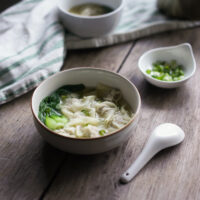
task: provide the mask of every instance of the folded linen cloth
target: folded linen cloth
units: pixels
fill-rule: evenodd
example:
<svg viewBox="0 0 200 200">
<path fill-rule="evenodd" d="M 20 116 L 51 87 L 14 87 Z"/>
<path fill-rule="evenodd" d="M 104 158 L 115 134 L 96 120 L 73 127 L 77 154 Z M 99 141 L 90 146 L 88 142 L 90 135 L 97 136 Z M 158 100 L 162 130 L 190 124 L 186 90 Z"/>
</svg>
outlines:
<svg viewBox="0 0 200 200">
<path fill-rule="evenodd" d="M 19 3 L 5 11 L 0 16 L 0 104 L 7 102 L 27 92 L 35 87 L 43 80 L 54 73 L 59 71 L 63 63 L 65 55 L 65 43 L 64 30 L 57 17 L 57 8 L 55 2 L 57 1 L 42 0 L 27 0 Z"/>
<path fill-rule="evenodd" d="M 65 33 L 64 29 L 59 21 L 57 11 L 56 1 L 44 0 L 24 0 L 3 12 L 0 16 L 0 104 L 5 103 L 29 91 L 38 85 L 43 80 L 49 76 L 57 72 L 61 69 L 66 53 L 66 48 L 70 49 L 89 48 L 105 46 L 127 41 L 163 31 L 192 27 L 200 25 L 200 21 L 180 21 L 168 19 L 160 13 L 158 11 L 156 7 L 156 0 L 125 0 L 125 6 L 122 18 L 119 24 L 114 31 L 114 32 L 107 36 L 99 38 L 82 39 L 69 33 Z"/>
</svg>

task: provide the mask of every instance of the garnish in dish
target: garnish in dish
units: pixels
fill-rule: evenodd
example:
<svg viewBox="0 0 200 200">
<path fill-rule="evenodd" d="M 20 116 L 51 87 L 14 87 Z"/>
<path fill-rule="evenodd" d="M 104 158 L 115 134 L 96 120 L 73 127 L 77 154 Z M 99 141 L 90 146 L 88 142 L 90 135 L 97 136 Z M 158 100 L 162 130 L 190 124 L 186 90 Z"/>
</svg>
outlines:
<svg viewBox="0 0 200 200">
<path fill-rule="evenodd" d="M 158 61 L 154 63 L 152 69 L 147 69 L 146 72 L 148 74 L 152 77 L 159 80 L 164 81 L 175 81 L 182 80 L 184 78 L 184 74 L 183 67 L 180 65 L 174 60 L 170 61 L 172 62 L 160 61 Z"/>
</svg>

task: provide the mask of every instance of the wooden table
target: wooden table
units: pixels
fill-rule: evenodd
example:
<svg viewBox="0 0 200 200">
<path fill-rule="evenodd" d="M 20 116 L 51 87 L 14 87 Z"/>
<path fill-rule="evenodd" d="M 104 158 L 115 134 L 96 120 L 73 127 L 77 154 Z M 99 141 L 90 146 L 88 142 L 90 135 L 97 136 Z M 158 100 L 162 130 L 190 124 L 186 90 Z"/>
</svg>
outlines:
<svg viewBox="0 0 200 200">
<path fill-rule="evenodd" d="M 106 153 L 92 156 L 86 156 L 74 155 L 62 152 L 52 147 L 43 141 L 34 126 L 30 106 L 32 91 L 25 95 L 9 103 L 0 106 L 0 200 L 30 200 L 34 199 L 57 200 L 173 200 L 200 200 L 200 127 L 199 123 L 200 119 L 200 89 L 199 76 L 200 70 L 198 64 L 200 61 L 200 27 L 195 29 L 185 30 L 151 36 L 140 40 L 105 48 L 76 51 L 69 51 L 63 69 L 82 66 L 104 68 L 120 73 L 130 79 L 137 87 L 141 95 L 142 101 L 142 107 L 138 123 L 130 140 L 118 148 Z M 137 63 L 140 56 L 146 51 L 152 48 L 163 46 L 179 44 L 183 42 L 188 42 L 192 45 L 195 55 L 197 63 L 197 70 L 195 76 L 184 86 L 178 89 L 164 90 L 152 86 L 145 81 L 139 71 Z M 181 126 L 184 130 L 186 134 L 184 142 L 180 145 L 161 152 L 138 174 L 133 181 L 125 185 L 119 183 L 119 177 L 138 156 L 151 132 L 157 125 L 164 122 L 172 122 Z"/>
</svg>

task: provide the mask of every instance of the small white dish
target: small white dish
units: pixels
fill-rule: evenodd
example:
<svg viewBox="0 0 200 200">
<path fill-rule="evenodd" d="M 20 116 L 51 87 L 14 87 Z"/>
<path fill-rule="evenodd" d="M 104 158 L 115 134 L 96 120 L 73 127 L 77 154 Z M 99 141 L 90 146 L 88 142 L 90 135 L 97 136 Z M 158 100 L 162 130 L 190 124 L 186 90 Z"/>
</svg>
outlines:
<svg viewBox="0 0 200 200">
<path fill-rule="evenodd" d="M 94 68 L 86 68 L 76 68 L 68 70 L 63 71 L 55 74 L 44 81 L 37 87 L 33 94 L 32 99 L 32 111 L 35 125 L 38 131 L 45 140 L 52 145 L 61 150 L 72 153 L 81 154 L 94 154 L 104 152 L 112 149 L 118 146 L 128 140 L 131 135 L 134 134 L 134 126 L 137 125 L 137 120 L 140 109 L 141 101 L 139 93 L 136 87 L 127 79 L 120 75 L 116 73 L 105 70 Z M 88 87 L 95 87 L 99 83 L 103 83 L 111 87 L 117 88 L 121 91 L 123 96 L 132 109 L 134 114 L 130 122 L 120 129 L 110 134 L 101 137 L 93 138 L 74 138 L 62 135 L 55 132 L 49 129 L 42 123 L 38 117 L 39 107 L 40 103 L 45 97 L 49 95 L 61 86 L 69 84 L 79 84 L 81 83 Z"/>
<path fill-rule="evenodd" d="M 124 4 L 124 0 L 59 0 L 58 5 L 60 17 L 65 27 L 71 32 L 81 37 L 97 37 L 105 35 L 111 32 L 117 25 L 118 24 L 121 17 L 122 11 Z M 83 4 L 85 3 L 94 3 L 108 6 L 113 9 L 113 11 L 103 15 L 95 16 L 83 16 L 74 14 L 69 12 L 69 11 L 72 7 L 78 5 Z"/>
<path fill-rule="evenodd" d="M 196 68 L 196 63 L 191 45 L 188 43 L 184 43 L 179 45 L 159 48 L 153 49 L 146 52 L 140 57 L 138 64 L 140 70 L 144 76 L 145 79 L 150 83 L 155 86 L 162 88 L 174 88 L 182 86 L 186 81 L 194 75 Z M 157 61 L 166 61 L 170 62 L 172 60 L 176 60 L 178 64 L 183 65 L 184 77 L 182 80 L 174 81 L 164 81 L 158 80 L 154 78 L 150 75 L 146 73 L 146 70 L 152 68 L 152 64 Z"/>
</svg>

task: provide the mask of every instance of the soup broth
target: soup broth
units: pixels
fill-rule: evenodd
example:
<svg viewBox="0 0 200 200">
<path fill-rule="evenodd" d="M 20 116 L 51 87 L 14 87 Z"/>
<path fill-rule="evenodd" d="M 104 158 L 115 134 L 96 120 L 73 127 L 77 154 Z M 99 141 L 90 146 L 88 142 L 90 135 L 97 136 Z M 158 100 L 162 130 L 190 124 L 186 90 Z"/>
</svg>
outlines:
<svg viewBox="0 0 200 200">
<path fill-rule="evenodd" d="M 113 11 L 113 9 L 107 6 L 93 3 L 85 3 L 87 4 L 83 4 L 72 7 L 69 11 L 70 12 L 74 14 L 85 16 L 96 16 L 106 14 Z"/>
</svg>

